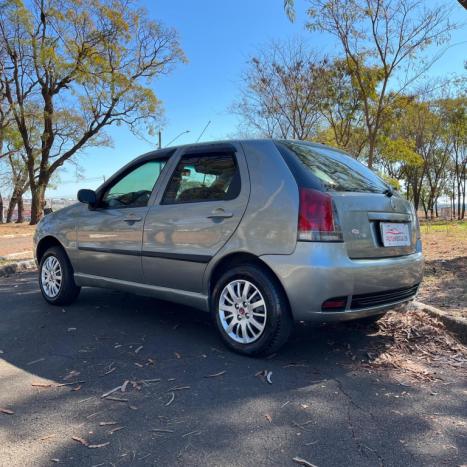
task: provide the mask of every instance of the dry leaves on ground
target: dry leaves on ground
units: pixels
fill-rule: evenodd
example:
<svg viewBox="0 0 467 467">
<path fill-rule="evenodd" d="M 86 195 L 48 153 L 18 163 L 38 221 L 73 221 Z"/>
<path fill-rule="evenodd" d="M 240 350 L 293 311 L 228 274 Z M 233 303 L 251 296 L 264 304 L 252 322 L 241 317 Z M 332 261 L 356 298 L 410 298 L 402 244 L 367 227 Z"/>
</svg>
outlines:
<svg viewBox="0 0 467 467">
<path fill-rule="evenodd" d="M 399 370 L 411 377 L 420 380 L 431 381 L 437 379 L 436 372 L 437 368 L 448 366 L 454 367 L 459 371 L 465 371 L 467 362 L 467 348 L 455 339 L 442 323 L 420 310 L 411 310 L 404 313 L 390 312 L 378 322 L 378 335 L 387 338 L 375 346 L 374 351 L 367 352 L 370 359 L 369 364 L 373 367 L 386 368 Z"/>
</svg>

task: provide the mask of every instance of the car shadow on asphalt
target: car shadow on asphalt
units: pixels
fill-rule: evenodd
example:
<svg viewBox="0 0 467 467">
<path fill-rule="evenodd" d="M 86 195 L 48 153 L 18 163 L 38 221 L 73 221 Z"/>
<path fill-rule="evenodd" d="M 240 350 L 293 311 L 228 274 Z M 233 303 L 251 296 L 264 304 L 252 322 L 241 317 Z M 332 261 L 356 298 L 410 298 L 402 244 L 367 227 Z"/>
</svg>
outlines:
<svg viewBox="0 0 467 467">
<path fill-rule="evenodd" d="M 387 339 L 374 333 L 374 329 L 357 325 L 312 326 L 298 325 L 290 341 L 278 354 L 266 359 L 255 359 L 234 354 L 223 347 L 208 316 L 192 309 L 148 298 L 104 290 L 84 289 L 76 304 L 63 308 L 52 307 L 43 303 L 32 275 L 24 274 L 14 290 L 0 282 L 0 299 L 3 303 L 0 332 L 0 347 L 6 368 L 0 375 L 0 407 L 10 406 L 15 413 L 10 416 L 0 414 L 3 427 L 2 444 L 7 447 L 6 459 L 13 465 L 48 465 L 54 458 L 67 465 L 291 465 L 292 457 L 298 456 L 318 465 L 437 465 L 460 461 L 465 453 L 465 439 L 459 431 L 439 429 L 466 412 L 464 386 L 449 386 L 460 397 L 426 400 L 427 389 L 413 385 L 403 385 L 366 365 L 368 349 L 375 353 L 387 344 Z M 103 398 L 103 394 L 126 382 L 126 388 Z M 263 376 L 270 373 L 271 385 Z"/>
</svg>

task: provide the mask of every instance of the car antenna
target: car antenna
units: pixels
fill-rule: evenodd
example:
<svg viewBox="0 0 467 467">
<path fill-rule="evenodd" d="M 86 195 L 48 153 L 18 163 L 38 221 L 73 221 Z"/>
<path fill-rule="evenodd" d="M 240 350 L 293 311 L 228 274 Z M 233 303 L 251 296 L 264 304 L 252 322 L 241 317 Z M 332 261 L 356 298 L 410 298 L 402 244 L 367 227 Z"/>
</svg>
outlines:
<svg viewBox="0 0 467 467">
<path fill-rule="evenodd" d="M 202 131 L 200 135 L 196 141 L 197 144 L 201 138 L 210 124 L 211 124 L 211 120 L 209 120 L 206 125 Z"/>
</svg>

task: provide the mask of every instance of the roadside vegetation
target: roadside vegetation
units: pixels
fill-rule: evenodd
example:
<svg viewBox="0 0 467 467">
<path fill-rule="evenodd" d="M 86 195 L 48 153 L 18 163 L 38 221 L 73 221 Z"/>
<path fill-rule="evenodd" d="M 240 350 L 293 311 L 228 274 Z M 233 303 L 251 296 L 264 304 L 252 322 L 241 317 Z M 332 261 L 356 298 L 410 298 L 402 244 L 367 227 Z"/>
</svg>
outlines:
<svg viewBox="0 0 467 467">
<path fill-rule="evenodd" d="M 310 47 L 306 41 L 274 42 L 262 47 L 250 59 L 242 80 L 241 94 L 231 108 L 241 117 L 240 134 L 311 140 L 341 148 L 379 173 L 430 219 L 438 218 L 440 201 L 450 208 L 453 218 L 465 219 L 467 149 L 467 77 L 465 72 L 458 75 L 445 75 L 439 79 L 427 78 L 427 72 L 449 46 L 451 33 L 459 26 L 455 24 L 453 9 L 462 7 L 445 2 L 437 4 L 413 0 L 359 0 L 348 2 L 337 0 L 310 0 L 307 15 L 309 31 L 321 33 L 336 45 L 332 56 L 325 56 L 318 47 Z M 286 0 L 284 4 L 290 19 L 295 17 L 293 1 Z"/>
<path fill-rule="evenodd" d="M 36 224 L 43 215 L 45 191 L 63 165 L 73 160 L 86 148 L 112 145 L 106 130 L 110 126 L 127 126 L 134 134 L 149 135 L 162 120 L 162 106 L 152 85 L 157 78 L 170 72 L 174 66 L 185 60 L 176 31 L 148 17 L 147 13 L 135 0 L 1 0 L 0 5 L 0 158 L 5 165 L 11 193 L 10 212 L 17 204 L 21 217 L 23 195 L 29 190 L 32 198 L 31 224 Z"/>
</svg>

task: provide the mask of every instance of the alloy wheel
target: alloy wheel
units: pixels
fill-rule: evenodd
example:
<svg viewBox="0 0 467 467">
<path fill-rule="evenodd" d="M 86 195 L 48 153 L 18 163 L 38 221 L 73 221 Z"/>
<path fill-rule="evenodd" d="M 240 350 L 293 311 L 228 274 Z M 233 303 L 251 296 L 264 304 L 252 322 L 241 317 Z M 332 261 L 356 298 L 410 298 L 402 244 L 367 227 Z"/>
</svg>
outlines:
<svg viewBox="0 0 467 467">
<path fill-rule="evenodd" d="M 41 282 L 43 290 L 47 297 L 53 299 L 59 294 L 62 283 L 63 276 L 62 272 L 62 268 L 58 259 L 54 256 L 49 256 L 44 262 L 42 266 L 41 275 Z"/>
<path fill-rule="evenodd" d="M 250 281 L 237 279 L 230 282 L 225 286 L 220 295 L 218 307 L 218 311 L 221 323 L 224 330 L 229 337 L 236 342 L 244 344 L 249 344 L 258 340 L 263 333 L 266 325 L 267 315 L 267 310 L 266 303 L 259 289 Z"/>
</svg>

